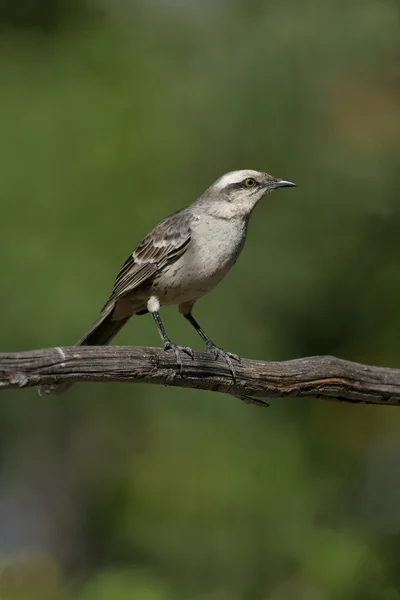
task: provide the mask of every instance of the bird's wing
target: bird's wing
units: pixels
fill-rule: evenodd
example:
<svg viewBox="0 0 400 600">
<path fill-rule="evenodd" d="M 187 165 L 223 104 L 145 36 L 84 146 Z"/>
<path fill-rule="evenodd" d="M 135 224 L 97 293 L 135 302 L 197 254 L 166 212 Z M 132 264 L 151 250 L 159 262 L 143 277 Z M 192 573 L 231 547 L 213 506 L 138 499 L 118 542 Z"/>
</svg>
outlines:
<svg viewBox="0 0 400 600">
<path fill-rule="evenodd" d="M 191 239 L 191 226 L 195 218 L 187 209 L 181 209 L 158 224 L 144 239 L 136 248 L 123 265 L 116 279 L 111 296 L 107 304 L 114 302 L 127 293 L 132 291 L 151 278 L 165 266 L 174 262 L 184 253 Z"/>
</svg>

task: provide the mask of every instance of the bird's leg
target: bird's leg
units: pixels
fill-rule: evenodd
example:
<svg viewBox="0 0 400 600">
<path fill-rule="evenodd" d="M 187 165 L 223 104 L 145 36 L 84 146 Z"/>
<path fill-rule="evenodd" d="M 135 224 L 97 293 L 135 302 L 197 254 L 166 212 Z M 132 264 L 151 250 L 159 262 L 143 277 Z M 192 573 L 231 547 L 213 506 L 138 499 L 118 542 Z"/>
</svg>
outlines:
<svg viewBox="0 0 400 600">
<path fill-rule="evenodd" d="M 206 344 L 207 350 L 213 353 L 216 359 L 220 356 L 224 358 L 230 369 L 233 379 L 236 380 L 236 370 L 232 362 L 232 359 L 240 363 L 240 357 L 233 353 L 224 350 L 218 347 L 210 338 L 200 326 L 191 313 L 187 313 L 183 315 L 191 324 L 199 334 Z"/>
<path fill-rule="evenodd" d="M 193 359 L 194 355 L 190 347 L 175 345 L 177 344 L 172 343 L 167 334 L 161 319 L 158 311 L 151 311 L 154 320 L 163 343 L 164 350 L 173 350 L 178 364 L 182 373 L 183 368 L 181 356 L 181 352 L 184 352 L 188 355 Z"/>
</svg>

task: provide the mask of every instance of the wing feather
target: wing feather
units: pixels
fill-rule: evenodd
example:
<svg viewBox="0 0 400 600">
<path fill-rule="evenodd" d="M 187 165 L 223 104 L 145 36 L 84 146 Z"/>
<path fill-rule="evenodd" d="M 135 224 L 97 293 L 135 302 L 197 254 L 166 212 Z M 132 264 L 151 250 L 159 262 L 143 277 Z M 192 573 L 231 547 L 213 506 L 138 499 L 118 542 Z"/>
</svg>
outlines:
<svg viewBox="0 0 400 600">
<path fill-rule="evenodd" d="M 191 227 L 195 218 L 187 209 L 182 209 L 168 217 L 156 226 L 153 230 L 136 248 L 123 265 L 115 281 L 111 297 L 108 302 L 114 302 L 124 295 L 132 291 L 153 277 L 165 266 L 174 262 L 184 253 L 191 239 Z"/>
</svg>

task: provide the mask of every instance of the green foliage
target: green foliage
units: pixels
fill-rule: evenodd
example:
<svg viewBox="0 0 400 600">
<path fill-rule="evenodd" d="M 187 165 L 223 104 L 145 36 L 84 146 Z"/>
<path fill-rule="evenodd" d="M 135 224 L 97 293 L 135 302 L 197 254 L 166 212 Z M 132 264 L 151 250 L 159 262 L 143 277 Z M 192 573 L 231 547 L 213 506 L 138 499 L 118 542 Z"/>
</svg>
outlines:
<svg viewBox="0 0 400 600">
<path fill-rule="evenodd" d="M 0 28 L 4 30 L 11 29 L 22 30 L 26 32 L 38 32 L 47 33 L 55 30 L 66 20 L 81 18 L 87 12 L 86 0 L 0 0 Z"/>
<path fill-rule="evenodd" d="M 92 324 L 110 292 L 115 274 L 131 250 L 160 218 L 188 203 L 226 170 L 254 167 L 297 182 L 297 189 L 276 192 L 257 207 L 244 253 L 227 279 L 195 308 L 196 318 L 221 346 L 245 356 L 269 360 L 330 353 L 356 360 L 396 367 L 400 360 L 400 272 L 399 150 L 398 9 L 396 2 L 286 2 L 238 2 L 156 8 L 156 3 L 109 7 L 110 15 L 71 23 L 49 36 L 34 37 L 9 32 L 0 39 L 0 108 L 2 116 L 0 183 L 2 210 L 0 246 L 4 266 L 0 286 L 2 351 L 71 344 Z M 400 582 L 397 557 L 400 545 L 399 442 L 400 415 L 396 410 L 299 400 L 274 401 L 264 412 L 217 394 L 145 386 L 79 385 L 61 399 L 37 399 L 32 391 L 2 394 L 1 430 L 0 523 L 2 553 L 10 561 L 16 548 L 47 553 L 64 576 L 56 581 L 65 598 L 96 599 L 186 600 L 399 599 Z M 118 337 L 118 343 L 159 345 L 158 335 L 149 316 L 131 321 Z M 172 340 L 201 349 L 201 341 L 175 310 L 167 309 L 164 318 Z M 4 570 L 0 569 L 0 586 L 13 599 L 22 595 L 17 587 L 2 587 Z"/>
</svg>

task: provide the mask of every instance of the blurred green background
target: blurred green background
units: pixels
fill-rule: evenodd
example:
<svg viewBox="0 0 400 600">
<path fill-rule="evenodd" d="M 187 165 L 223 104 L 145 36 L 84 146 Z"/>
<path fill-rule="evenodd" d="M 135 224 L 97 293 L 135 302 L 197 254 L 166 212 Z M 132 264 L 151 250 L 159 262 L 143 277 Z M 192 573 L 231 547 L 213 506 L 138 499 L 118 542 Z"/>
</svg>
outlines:
<svg viewBox="0 0 400 600">
<path fill-rule="evenodd" d="M 193 200 L 226 170 L 256 168 L 296 182 L 299 188 L 270 195 L 258 206 L 251 222 L 247 246 L 234 269 L 220 286 L 196 305 L 195 315 L 219 345 L 246 357 L 270 360 L 325 353 L 378 365 L 400 366 L 400 8 L 397 0 L 269 0 L 91 0 L 0 0 L 0 142 L 1 252 L 2 258 L 0 335 L 3 352 L 74 343 L 93 322 L 110 292 L 115 275 L 131 250 L 158 220 Z M 2 392 L 0 419 L 0 599 L 5 600 L 131 600 L 400 600 L 400 412 L 397 408 L 356 406 L 312 400 L 274 400 L 268 410 L 257 409 L 220 394 L 140 385 L 85 385 L 59 398 L 37 398 L 34 391 Z M 116 339 L 119 344 L 160 345 L 151 317 L 134 318 Z M 164 310 L 164 320 L 173 341 L 201 349 L 201 340 L 174 308 Z"/>
</svg>

